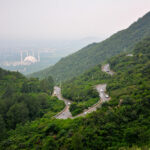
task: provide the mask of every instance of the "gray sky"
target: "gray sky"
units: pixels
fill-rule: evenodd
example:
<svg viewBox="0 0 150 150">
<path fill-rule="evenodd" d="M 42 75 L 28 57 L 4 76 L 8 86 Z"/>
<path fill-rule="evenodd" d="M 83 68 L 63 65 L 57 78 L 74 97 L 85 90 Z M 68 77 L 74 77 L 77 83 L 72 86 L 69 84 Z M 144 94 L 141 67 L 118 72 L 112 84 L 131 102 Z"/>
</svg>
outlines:
<svg viewBox="0 0 150 150">
<path fill-rule="evenodd" d="M 55 39 L 80 38 L 92 36 L 98 36 L 102 37 L 108 35 L 110 35 L 117 31 L 128 27 L 132 23 L 149 11 L 150 11 L 150 0 L 0 0 L 0 39 L 49 39 L 47 38 Z"/>
</svg>

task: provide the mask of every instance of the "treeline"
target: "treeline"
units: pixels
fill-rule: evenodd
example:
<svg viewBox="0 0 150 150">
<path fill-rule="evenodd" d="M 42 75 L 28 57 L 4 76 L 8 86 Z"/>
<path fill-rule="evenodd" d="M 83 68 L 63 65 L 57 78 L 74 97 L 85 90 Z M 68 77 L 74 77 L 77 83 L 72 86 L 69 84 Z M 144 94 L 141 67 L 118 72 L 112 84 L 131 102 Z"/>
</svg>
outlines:
<svg viewBox="0 0 150 150">
<path fill-rule="evenodd" d="M 21 92 L 26 93 L 34 92 L 36 93 L 40 92 L 44 92 L 48 94 L 52 94 L 54 85 L 54 81 L 53 81 L 52 77 L 49 76 L 49 77 L 39 81 L 39 79 L 35 78 L 27 79 L 27 80 L 23 82 L 23 84 L 21 88 Z"/>
<path fill-rule="evenodd" d="M 53 91 L 54 83 L 53 79 L 50 77 L 47 78 L 42 80 L 39 80 L 35 78 L 28 79 L 26 78 L 21 74 L 17 72 L 14 72 L 6 71 L 0 68 L 0 130 L 1 128 L 0 136 L 0 140 L 2 140 L 2 138 L 6 137 L 6 133 L 11 129 L 15 129 L 18 123 L 19 124 L 24 124 L 25 122 L 34 120 L 43 116 L 46 112 L 50 111 L 55 113 L 61 110 L 64 106 L 63 102 L 58 100 L 55 98 L 50 97 Z"/>
</svg>

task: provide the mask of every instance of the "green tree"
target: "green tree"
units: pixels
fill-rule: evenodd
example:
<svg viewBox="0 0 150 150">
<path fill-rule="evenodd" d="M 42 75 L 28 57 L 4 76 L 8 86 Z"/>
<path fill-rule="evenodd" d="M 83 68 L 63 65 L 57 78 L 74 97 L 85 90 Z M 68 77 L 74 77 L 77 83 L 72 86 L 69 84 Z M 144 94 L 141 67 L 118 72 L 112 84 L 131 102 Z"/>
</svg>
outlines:
<svg viewBox="0 0 150 150">
<path fill-rule="evenodd" d="M 26 106 L 22 101 L 21 103 L 17 103 L 13 105 L 12 105 L 7 113 L 7 121 L 10 128 L 15 128 L 16 126 L 16 124 L 21 123 L 25 123 L 29 118 L 28 114 L 29 114 L 28 108 Z"/>
<path fill-rule="evenodd" d="M 15 91 L 14 87 L 10 84 L 9 83 L 6 85 L 6 89 L 3 95 L 3 98 L 7 97 L 11 97 Z"/>
<path fill-rule="evenodd" d="M 0 141 L 5 135 L 6 129 L 4 120 L 2 116 L 0 114 Z"/>
<path fill-rule="evenodd" d="M 84 150 L 82 140 L 82 135 L 80 133 L 76 133 L 76 135 L 75 133 L 72 139 L 72 146 L 74 150 Z"/>
<path fill-rule="evenodd" d="M 53 79 L 50 75 L 49 77 L 42 80 L 41 79 L 40 86 L 41 91 L 48 93 L 50 92 L 51 95 L 53 91 L 54 83 Z"/>
</svg>

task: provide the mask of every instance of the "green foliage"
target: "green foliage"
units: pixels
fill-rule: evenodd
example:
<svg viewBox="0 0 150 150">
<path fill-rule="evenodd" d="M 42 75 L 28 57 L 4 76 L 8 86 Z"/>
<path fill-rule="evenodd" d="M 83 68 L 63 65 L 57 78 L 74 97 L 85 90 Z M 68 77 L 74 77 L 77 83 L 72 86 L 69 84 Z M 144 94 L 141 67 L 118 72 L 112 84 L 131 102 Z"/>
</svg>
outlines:
<svg viewBox="0 0 150 150">
<path fill-rule="evenodd" d="M 73 79 L 68 81 L 64 83 L 63 84 L 62 89 L 62 93 L 64 97 L 71 100 L 76 103 L 71 105 L 70 110 L 73 116 L 78 114 L 82 112 L 85 108 L 86 109 L 96 103 L 99 99 L 99 95 L 97 91 L 96 90 L 95 85 L 100 83 L 105 83 L 105 80 L 109 79 L 111 77 L 105 73 L 104 74 L 101 70 L 101 65 L 99 65 L 95 67 L 92 70 L 88 71 L 82 75 L 78 77 L 73 78 Z M 73 105 L 75 106 L 72 106 Z"/>
<path fill-rule="evenodd" d="M 0 139 L 1 141 L 4 137 L 4 135 L 6 131 L 6 127 L 5 122 L 1 114 L 0 116 L 0 124 L 1 134 Z"/>
<path fill-rule="evenodd" d="M 74 102 L 75 103 L 72 103 L 70 107 L 70 111 L 72 114 L 74 116 L 81 113 L 83 111 L 85 107 L 81 105 L 78 105 L 78 104 Z"/>
<path fill-rule="evenodd" d="M 72 144 L 73 150 L 83 150 L 84 148 L 83 149 L 82 139 L 82 135 L 79 133 L 75 133 L 75 134 L 72 138 Z"/>
<path fill-rule="evenodd" d="M 54 82 L 51 76 L 48 76 L 50 77 L 44 79 L 40 81 L 36 78 L 31 78 L 27 80 L 24 81 L 22 85 L 21 92 L 25 93 L 36 92 L 36 93 L 38 92 L 42 92 L 51 93 L 52 95 L 54 84 Z"/>
<path fill-rule="evenodd" d="M 125 30 L 118 32 L 102 42 L 98 43 L 94 43 L 85 47 L 77 52 L 66 57 L 61 59 L 61 60 L 52 67 L 48 68 L 37 73 L 32 74 L 31 76 L 35 77 L 39 77 L 41 78 L 46 77 L 50 74 L 58 84 L 61 81 L 65 81 L 79 75 L 92 68 L 96 65 L 112 57 L 113 56 L 122 52 L 125 52 L 132 49 L 132 48 L 135 44 L 146 36 L 150 36 L 150 12 L 143 16 L 145 17 L 139 19 L 137 22 L 133 23 L 130 27 Z"/>
<path fill-rule="evenodd" d="M 40 87 L 43 93 L 44 92 L 49 93 L 49 91 L 51 95 L 53 90 L 54 84 L 54 82 L 52 77 L 50 75 L 49 77 L 44 79 L 40 81 Z"/>
<path fill-rule="evenodd" d="M 21 103 L 16 103 L 10 107 L 8 112 L 7 113 L 7 122 L 9 127 L 11 128 L 15 128 L 16 126 L 16 124 L 21 123 L 25 123 L 28 119 L 29 121 L 29 112 L 27 107 L 23 102 Z"/>
<path fill-rule="evenodd" d="M 95 150 L 120 150 L 130 149 L 143 150 L 147 150 L 150 146 L 150 86 L 150 73 L 149 75 L 150 68 L 149 66 L 150 62 L 149 55 L 150 51 L 149 46 L 150 46 L 150 42 L 149 38 L 148 38 L 142 41 L 140 45 L 144 45 L 140 49 L 138 44 L 133 50 L 133 54 L 137 48 L 138 50 L 133 57 L 129 57 L 124 54 L 113 58 L 109 62 L 111 66 L 116 73 L 114 76 L 107 78 L 107 75 L 102 78 L 105 73 L 100 73 L 100 78 L 96 78 L 91 79 L 89 76 L 90 73 L 84 74 L 85 78 L 81 76 L 72 80 L 76 85 L 76 89 L 81 86 L 80 83 L 82 83 L 84 88 L 87 83 L 88 88 L 85 88 L 87 90 L 91 87 L 97 82 L 102 83 L 106 82 L 108 86 L 107 89 L 111 97 L 111 99 L 108 103 L 104 103 L 97 111 L 90 114 L 86 117 L 80 118 L 63 120 L 54 118 L 52 119 L 46 116 L 37 120 L 27 123 L 23 126 L 19 124 L 16 129 L 9 132 L 9 137 L 0 142 L 0 149 L 4 150 L 15 149 L 13 150 L 34 149 L 59 149 L 74 150 L 78 149 Z M 100 72 L 100 68 L 97 66 L 92 74 L 97 74 L 96 75 Z M 77 107 L 77 102 L 75 101 L 71 107 Z M 64 86 L 67 89 L 69 85 L 67 82 Z M 144 53 L 142 53 L 142 49 L 144 49 Z M 78 84 L 77 85 L 77 81 L 81 81 Z M 80 102 L 84 102 L 83 100 Z"/>
<path fill-rule="evenodd" d="M 24 76 L 17 72 L 14 72 L 6 71 L 0 68 L 0 126 L 1 130 L 0 135 L 0 140 L 1 140 L 7 136 L 7 132 L 11 129 L 15 129 L 18 124 L 23 124 L 29 121 L 31 121 L 41 117 L 44 115 L 44 117 L 51 117 L 64 108 L 64 104 L 63 101 L 59 101 L 56 97 L 50 97 L 49 94 L 53 93 L 54 82 L 51 76 L 45 79 L 41 80 L 41 81 L 35 78 L 28 79 L 24 77 Z"/>
</svg>

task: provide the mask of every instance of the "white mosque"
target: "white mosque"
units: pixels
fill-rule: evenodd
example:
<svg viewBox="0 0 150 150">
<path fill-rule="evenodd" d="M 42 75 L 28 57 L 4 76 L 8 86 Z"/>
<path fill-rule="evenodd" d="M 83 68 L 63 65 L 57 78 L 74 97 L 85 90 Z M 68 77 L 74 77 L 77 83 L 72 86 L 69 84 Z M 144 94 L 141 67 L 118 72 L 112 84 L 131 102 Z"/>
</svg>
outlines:
<svg viewBox="0 0 150 150">
<path fill-rule="evenodd" d="M 36 63 L 37 61 L 37 59 L 35 57 L 31 56 L 27 56 L 26 58 L 25 56 L 24 62 Z"/>
<path fill-rule="evenodd" d="M 13 67 L 18 66 L 22 65 L 20 66 L 26 66 L 34 64 L 40 62 L 40 52 L 37 52 L 36 56 L 37 56 L 37 58 L 35 57 L 34 52 L 33 50 L 32 52 L 32 56 L 31 54 L 31 50 L 30 53 L 27 51 L 21 51 L 20 54 L 20 58 L 21 56 L 20 61 L 15 61 L 11 62 L 5 61 L 7 62 L 2 63 L 2 65 L 7 66 L 15 66 Z"/>
<path fill-rule="evenodd" d="M 29 55 L 28 51 L 26 52 L 26 56 L 27 57 L 23 58 L 23 53 L 21 50 L 21 63 L 20 61 L 21 65 L 30 65 L 35 63 L 40 62 L 40 55 L 39 51 L 38 54 L 37 59 L 34 55 L 34 52 L 32 52 L 32 55 Z"/>
</svg>

